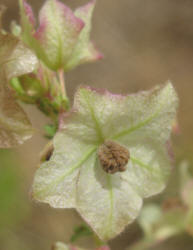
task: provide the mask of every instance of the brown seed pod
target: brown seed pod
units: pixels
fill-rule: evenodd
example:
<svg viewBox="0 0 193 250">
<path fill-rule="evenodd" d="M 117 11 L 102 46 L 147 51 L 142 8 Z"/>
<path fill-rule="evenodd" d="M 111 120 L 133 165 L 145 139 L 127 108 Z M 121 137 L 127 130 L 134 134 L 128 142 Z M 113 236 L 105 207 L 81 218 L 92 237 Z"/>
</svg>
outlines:
<svg viewBox="0 0 193 250">
<path fill-rule="evenodd" d="M 126 170 L 126 166 L 130 157 L 129 151 L 124 147 L 115 142 L 108 140 L 98 148 L 98 156 L 101 164 L 105 172 L 112 174 L 116 173 L 117 172 L 122 172 Z"/>
</svg>

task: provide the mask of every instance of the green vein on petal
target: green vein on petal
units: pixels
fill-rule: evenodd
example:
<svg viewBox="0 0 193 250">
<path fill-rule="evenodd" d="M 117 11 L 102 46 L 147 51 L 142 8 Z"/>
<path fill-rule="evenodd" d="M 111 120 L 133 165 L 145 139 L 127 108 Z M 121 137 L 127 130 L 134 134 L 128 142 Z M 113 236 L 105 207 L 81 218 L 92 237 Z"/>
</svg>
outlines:
<svg viewBox="0 0 193 250">
<path fill-rule="evenodd" d="M 43 189 L 37 192 L 36 191 L 36 196 L 42 195 L 51 189 L 52 189 L 52 187 L 58 184 L 66 177 L 70 175 L 84 163 L 92 154 L 96 149 L 97 147 L 95 146 L 91 148 L 90 148 L 80 160 L 80 161 L 75 164 L 68 172 L 61 176 L 57 179 L 52 182 L 47 188 L 47 186 Z"/>
<path fill-rule="evenodd" d="M 37 171 L 37 176 L 34 187 L 36 193 L 42 189 L 49 188 L 49 182 L 52 185 L 59 184 L 43 196 L 36 198 L 57 208 L 75 208 L 101 239 L 106 241 L 121 233 L 127 225 L 131 223 L 139 214 L 144 198 L 160 193 L 165 187 L 171 167 L 170 160 L 167 150 L 166 143 L 170 138 L 170 134 L 172 127 L 172 123 L 176 117 L 176 110 L 178 103 L 178 98 L 173 87 L 170 83 L 162 87 L 157 87 L 152 90 L 133 95 L 124 96 L 114 95 L 106 91 L 98 91 L 94 89 L 86 87 L 79 88 L 75 96 L 73 111 L 69 116 L 65 117 L 63 122 L 64 126 L 55 139 L 55 151 L 52 158 L 47 164 L 43 164 L 40 171 Z M 108 175 L 103 169 L 96 153 L 97 148 L 107 139 L 112 139 L 123 145 L 129 149 L 131 157 L 125 172 Z"/>
<path fill-rule="evenodd" d="M 161 111 L 161 107 L 156 113 L 148 118 L 144 121 L 126 130 L 120 132 L 112 137 L 111 139 L 115 139 L 114 140 L 118 139 L 123 136 L 130 134 L 143 127 L 150 123 L 152 120 L 158 116 L 160 111 Z"/>
<path fill-rule="evenodd" d="M 83 88 L 82 92 L 87 104 L 91 114 L 93 120 L 95 124 L 96 129 L 98 136 L 102 142 L 104 141 L 104 137 L 99 123 L 95 115 L 95 113 L 91 104 L 90 103 L 90 95 L 87 95 L 87 90 L 86 92 Z"/>
<path fill-rule="evenodd" d="M 109 221 L 109 225 L 107 229 L 108 229 L 107 236 L 110 235 L 111 235 L 112 226 L 113 216 L 113 196 L 112 183 L 111 176 L 109 175 L 107 175 L 107 184 L 109 188 L 109 192 L 110 206 Z"/>
<path fill-rule="evenodd" d="M 130 156 L 131 161 L 135 164 L 137 164 L 141 167 L 146 169 L 147 170 L 152 172 L 155 173 L 160 176 L 161 175 L 161 171 L 158 171 L 158 169 L 154 169 L 154 168 L 144 163 L 138 159 L 131 157 Z"/>
</svg>

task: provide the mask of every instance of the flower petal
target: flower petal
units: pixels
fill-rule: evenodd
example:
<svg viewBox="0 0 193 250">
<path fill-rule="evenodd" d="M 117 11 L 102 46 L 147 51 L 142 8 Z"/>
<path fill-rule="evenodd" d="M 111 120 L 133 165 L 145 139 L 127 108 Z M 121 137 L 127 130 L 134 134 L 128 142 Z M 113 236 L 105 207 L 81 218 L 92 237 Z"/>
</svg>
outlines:
<svg viewBox="0 0 193 250">
<path fill-rule="evenodd" d="M 79 171 L 82 166 L 85 165 L 89 166 L 88 160 L 93 153 L 96 152 L 96 146 L 90 145 L 80 141 L 77 139 L 69 137 L 67 133 L 58 133 L 54 140 L 54 151 L 53 155 L 49 161 L 42 164 L 36 173 L 33 186 L 33 196 L 36 200 L 41 201 L 48 203 L 53 207 L 60 208 L 67 208 L 76 207 L 76 185 L 79 175 Z"/>
<path fill-rule="evenodd" d="M 37 67 L 38 63 L 37 57 L 34 54 L 34 53 L 20 42 L 18 42 L 18 43 L 9 59 L 10 60 L 6 68 L 8 78 L 11 79 L 11 78 L 26 74 L 33 72 Z"/>
<path fill-rule="evenodd" d="M 142 205 L 142 199 L 129 184 L 121 179 L 121 175 L 119 174 L 110 175 L 105 173 L 102 168 L 96 155 L 92 155 L 92 159 L 90 159 L 90 165 L 85 165 L 81 168 L 77 185 L 77 209 L 81 215 L 94 230 L 97 234 L 102 240 L 106 241 L 114 237 L 118 234 L 122 232 L 124 228 L 136 218 L 139 212 Z"/>
<path fill-rule="evenodd" d="M 11 91 L 9 90 L 8 85 L 5 74 L 3 70 L 1 70 L 0 73 L 0 148 L 6 148 L 13 147 L 24 142 L 24 141 L 28 139 L 32 136 L 33 132 L 33 130 L 29 121 L 25 113 L 19 105 L 15 101 Z"/>
<path fill-rule="evenodd" d="M 17 38 L 13 36 L 8 34 L 4 34 L 0 33 L 0 97 L 0 147 L 8 148 L 9 147 L 13 147 L 24 142 L 26 140 L 32 136 L 33 130 L 25 112 L 21 108 L 14 99 L 14 97 L 9 87 L 9 80 L 13 77 L 28 73 L 29 73 L 35 69 L 37 65 L 37 59 L 33 53 L 20 42 Z"/>
<path fill-rule="evenodd" d="M 157 87 L 150 91 L 145 91 L 141 93 L 127 96 L 115 95 L 105 91 L 99 91 L 86 87 L 80 88 L 75 96 L 74 107 L 78 111 L 78 115 L 81 116 L 81 120 L 84 125 L 95 131 L 101 141 L 105 139 L 114 139 L 124 144 L 130 141 L 130 135 L 134 133 L 136 138 L 140 138 L 140 136 L 152 138 L 165 145 L 169 138 L 172 127 L 172 123 L 176 116 L 176 110 L 178 103 L 178 99 L 175 91 L 170 82 L 163 87 Z M 73 134 L 79 134 L 79 130 L 74 129 Z"/>
<path fill-rule="evenodd" d="M 83 29 L 80 34 L 79 38 L 74 49 L 69 61 L 65 67 L 65 70 L 69 70 L 75 67 L 80 64 L 87 62 L 91 62 L 101 58 L 103 57 L 101 53 L 97 51 L 97 50 L 94 46 L 90 41 L 91 23 L 92 16 L 96 1 L 97 0 L 93 0 L 89 2 L 89 3 L 82 7 L 78 8 L 75 12 L 75 16 L 76 16 L 84 21 L 85 25 Z"/>
<path fill-rule="evenodd" d="M 32 51 L 25 46 L 24 46 L 22 42 L 20 41 L 15 37 L 11 35 L 7 34 L 6 35 L 0 34 L 0 67 L 4 67 L 8 79 L 32 72 L 33 71 L 37 68 L 38 62 L 37 58 L 36 57 L 32 52 Z"/>
<path fill-rule="evenodd" d="M 126 172 L 121 173 L 122 179 L 129 183 L 138 194 L 143 198 L 152 196 L 161 192 L 165 187 L 170 173 L 171 167 L 171 162 L 169 154 L 166 146 L 164 147 L 157 142 L 147 138 L 145 139 L 141 138 L 137 144 L 135 140 L 131 140 L 129 146 L 128 144 L 128 149 L 130 153 L 130 159 L 127 168 Z"/>
<path fill-rule="evenodd" d="M 170 169 L 170 159 L 167 149 L 166 144 L 169 140 L 172 124 L 176 114 L 177 99 L 176 94 L 171 84 L 162 87 L 158 87 L 152 90 L 133 95 L 124 96 L 111 94 L 106 91 L 97 91 L 87 87 L 80 87 L 75 96 L 73 109 L 69 114 L 64 116 L 64 120 L 54 141 L 54 152 L 50 161 L 42 165 L 36 174 L 34 185 L 35 198 L 48 203 L 55 207 L 75 207 L 81 215 L 99 236 L 102 240 L 107 240 L 114 237 L 122 231 L 126 225 L 132 222 L 137 216 L 140 210 L 142 203 L 142 198 L 151 196 L 162 191 L 165 186 Z M 129 150 L 130 158 L 126 171 L 122 172 L 118 172 L 111 175 L 107 174 L 103 169 L 99 161 L 97 150 L 106 140 L 114 140 Z"/>
<path fill-rule="evenodd" d="M 30 23 L 33 28 L 35 28 L 36 23 L 32 8 L 31 7 L 28 3 L 24 0 L 20 0 L 20 2 L 22 1 L 22 5 L 23 5 L 26 16 L 26 17 Z"/>
<path fill-rule="evenodd" d="M 173 122 L 176 118 L 176 111 L 178 104 L 178 98 L 174 88 L 169 81 L 165 86 L 161 87 L 155 87 L 153 90 L 144 92 L 134 95 L 129 95 L 127 99 L 126 105 L 121 116 L 125 125 L 119 119 L 119 127 L 115 135 L 111 136 L 112 138 L 124 143 L 125 144 L 130 141 L 130 136 L 139 138 L 144 137 L 151 138 L 157 141 L 163 145 L 168 141 L 171 133 Z M 124 119 L 127 117 L 127 120 Z"/>
<path fill-rule="evenodd" d="M 64 130 L 68 129 L 68 133 L 71 137 L 78 138 L 86 143 L 90 143 L 97 144 L 104 139 L 102 134 L 101 127 L 99 123 L 99 119 L 95 115 L 95 110 L 92 104 L 92 97 L 88 91 L 84 88 L 80 88 L 77 92 L 75 96 L 74 105 L 72 111 L 67 115 L 65 115 L 63 124 L 61 124 L 61 129 L 65 129 Z"/>
<path fill-rule="evenodd" d="M 54 70 L 56 70 L 63 67 L 66 62 L 69 58 L 77 41 L 80 32 L 84 25 L 83 21 L 78 18 L 74 16 L 73 12 L 65 5 L 61 2 L 57 0 L 47 0 L 40 12 L 40 16 L 39 17 L 40 21 L 40 25 L 38 30 L 34 35 L 36 41 L 34 41 L 30 44 L 34 49 L 47 66 Z"/>
<path fill-rule="evenodd" d="M 20 13 L 21 21 L 20 19 L 22 30 L 22 38 L 25 43 L 29 46 L 31 45 L 32 48 L 35 47 L 36 43 L 35 38 L 34 40 L 33 34 L 35 31 L 35 20 L 33 12 L 31 6 L 24 0 L 19 0 Z"/>
</svg>

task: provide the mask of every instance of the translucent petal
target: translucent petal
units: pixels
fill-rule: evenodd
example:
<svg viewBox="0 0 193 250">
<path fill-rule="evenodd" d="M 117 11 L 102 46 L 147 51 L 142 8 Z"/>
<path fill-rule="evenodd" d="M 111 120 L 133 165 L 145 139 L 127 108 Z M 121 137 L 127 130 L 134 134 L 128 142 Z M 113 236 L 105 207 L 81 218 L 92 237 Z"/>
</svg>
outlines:
<svg viewBox="0 0 193 250">
<path fill-rule="evenodd" d="M 0 69 L 4 68 L 7 78 L 10 79 L 13 77 L 16 77 L 25 74 L 30 73 L 36 69 L 38 64 L 38 62 L 37 57 L 33 54 L 31 50 L 26 47 L 21 41 L 15 37 L 9 34 L 4 35 L 0 33 Z"/>
<path fill-rule="evenodd" d="M 21 8 L 23 19 L 22 18 L 23 25 L 21 26 L 28 27 L 24 31 L 24 39 L 28 44 L 28 45 L 34 49 L 39 58 L 43 60 L 46 65 L 51 69 L 56 70 L 63 67 L 66 62 L 70 56 L 77 41 L 80 32 L 84 25 L 83 21 L 76 17 L 73 13 L 70 8 L 69 8 L 61 2 L 57 0 L 47 0 L 41 10 L 39 15 L 40 25 L 37 31 L 33 34 L 27 30 L 29 30 L 30 23 L 27 10 L 21 2 Z"/>
<path fill-rule="evenodd" d="M 18 43 L 9 59 L 9 62 L 6 67 L 7 75 L 8 79 L 33 72 L 37 67 L 38 63 L 37 57 L 34 54 L 34 53 L 20 42 L 18 42 Z"/>
<path fill-rule="evenodd" d="M 14 97 L 8 87 L 8 84 L 6 80 L 5 74 L 1 70 L 0 72 L 0 148 L 6 148 L 13 147 L 24 142 L 24 141 L 28 139 L 32 136 L 33 132 L 33 130 L 27 116 L 20 106 L 17 103 L 14 99 Z"/>
<path fill-rule="evenodd" d="M 73 68 L 80 64 L 87 62 L 95 61 L 96 60 L 102 58 L 102 54 L 98 51 L 90 41 L 90 34 L 92 26 L 91 25 L 91 21 L 96 1 L 94 0 L 93 0 L 84 6 L 77 9 L 74 14 L 79 18 L 84 21 L 85 25 L 80 34 L 77 42 L 70 58 L 70 59 L 65 66 L 65 70 L 68 70 Z"/>
<path fill-rule="evenodd" d="M 166 146 L 164 147 L 157 142 L 147 138 L 145 139 L 141 138 L 138 142 L 132 139 L 127 147 L 130 153 L 130 159 L 125 172 L 121 173 L 122 179 L 128 182 L 138 194 L 142 197 L 149 197 L 156 194 L 161 192 L 165 188 L 170 173 L 171 167 L 171 161 L 169 156 L 168 151 Z"/>
<path fill-rule="evenodd" d="M 95 2 L 93 0 L 84 6 L 77 9 L 74 14 L 71 9 L 58 0 L 47 0 L 40 11 L 39 18 L 40 25 L 37 31 L 35 31 L 35 22 L 32 10 L 29 4 L 27 4 L 25 0 L 20 0 L 21 22 L 23 31 L 22 36 L 25 43 L 34 50 L 37 55 L 47 66 L 53 70 L 63 69 L 67 71 L 82 63 L 96 60 L 101 58 L 103 56 L 97 50 L 90 40 L 91 20 Z"/>
<path fill-rule="evenodd" d="M 67 208 L 76 207 L 76 185 L 79 175 L 80 168 L 84 165 L 88 165 L 87 161 L 92 154 L 96 151 L 96 146 L 86 144 L 77 139 L 72 138 L 64 133 L 58 133 L 54 141 L 54 151 L 53 155 L 50 160 L 42 164 L 36 173 L 33 186 L 33 196 L 36 200 L 45 202 L 50 204 L 51 206 L 59 208 Z"/>
<path fill-rule="evenodd" d="M 93 156 L 89 159 L 90 163 L 89 166 L 85 165 L 81 168 L 77 185 L 77 209 L 81 215 L 94 230 L 102 240 L 106 241 L 114 237 L 118 234 L 122 232 L 126 226 L 134 220 L 137 216 L 139 212 L 142 205 L 142 199 L 129 184 L 121 179 L 121 175 L 119 174 L 110 175 L 105 173 L 100 165 L 100 164 L 96 155 L 91 155 Z"/>
<path fill-rule="evenodd" d="M 133 95 L 124 96 L 118 95 L 114 95 L 106 91 L 98 91 L 85 87 L 80 87 L 75 96 L 74 105 L 72 110 L 69 114 L 64 116 L 63 123 L 61 130 L 54 139 L 54 152 L 51 160 L 43 164 L 37 172 L 35 178 L 34 189 L 35 198 L 41 201 L 47 202 L 54 207 L 75 207 L 81 215 L 99 236 L 102 240 L 108 240 L 113 237 L 122 232 L 126 225 L 130 223 L 138 216 L 142 203 L 142 199 L 161 192 L 164 188 L 166 184 L 170 170 L 170 158 L 166 144 L 169 140 L 171 128 L 176 115 L 176 109 L 178 101 L 175 90 L 170 83 L 162 87 L 157 87 L 152 90 Z M 117 173 L 110 175 L 104 171 L 97 153 L 99 148 L 107 140 L 112 140 L 125 147 L 129 150 L 130 156 L 126 171 Z"/>
<path fill-rule="evenodd" d="M 150 91 L 143 92 L 135 95 L 129 95 L 127 98 L 125 109 L 121 115 L 120 120 L 115 122 L 120 124 L 117 131 L 113 128 L 116 124 L 110 129 L 114 129 L 115 135 L 111 136 L 112 138 L 122 142 L 126 143 L 130 141 L 130 137 L 134 138 L 134 137 L 138 138 L 145 137 L 154 139 L 160 143 L 165 145 L 169 138 L 172 128 L 173 121 L 176 119 L 176 111 L 178 104 L 178 98 L 174 88 L 169 81 L 167 84 L 161 87 L 157 87 Z"/>
<path fill-rule="evenodd" d="M 162 87 L 157 87 L 150 91 L 142 92 L 137 94 L 124 96 L 112 94 L 106 91 L 100 91 L 89 88 L 80 88 L 75 97 L 74 105 L 74 109 L 79 111 L 76 113 L 81 117 L 82 123 L 86 124 L 90 129 L 95 130 L 95 132 L 98 136 L 99 140 L 110 139 L 114 139 L 126 144 L 130 140 L 130 136 L 138 138 L 144 137 L 144 136 L 158 140 L 160 143 L 165 144 L 169 138 L 173 122 L 176 116 L 176 110 L 178 103 L 178 99 L 175 91 L 171 83 L 169 83 Z M 74 134 L 78 134 L 80 130 L 74 131 Z M 135 133 L 135 135 L 131 134 Z"/>
</svg>

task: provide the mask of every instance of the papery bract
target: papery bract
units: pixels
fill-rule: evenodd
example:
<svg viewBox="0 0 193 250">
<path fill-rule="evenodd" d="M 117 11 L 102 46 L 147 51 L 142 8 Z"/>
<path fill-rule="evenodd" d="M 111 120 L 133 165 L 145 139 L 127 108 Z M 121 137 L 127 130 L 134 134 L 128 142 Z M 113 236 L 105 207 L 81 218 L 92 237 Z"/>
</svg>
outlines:
<svg viewBox="0 0 193 250">
<path fill-rule="evenodd" d="M 9 87 L 9 81 L 11 78 L 32 72 L 37 66 L 37 59 L 35 55 L 27 48 L 16 38 L 9 34 L 5 34 L 1 31 L 2 27 L 0 25 L 0 146 L 5 148 L 15 146 L 22 143 L 27 139 L 31 137 L 33 132 L 31 125 L 25 113 L 15 100 L 12 92 Z"/>
<path fill-rule="evenodd" d="M 63 69 L 65 72 L 80 64 L 101 58 L 101 54 L 96 50 L 90 40 L 89 36 L 91 28 L 91 18 L 95 3 L 95 1 L 92 1 L 88 4 L 77 10 L 73 13 L 71 9 L 58 0 L 47 0 L 40 11 L 39 17 L 40 27 L 35 31 L 35 19 L 31 7 L 27 4 L 25 0 L 20 0 L 21 22 L 23 31 L 22 36 L 24 41 L 35 51 L 37 55 L 50 69 L 54 70 Z"/>
<path fill-rule="evenodd" d="M 162 191 L 165 187 L 170 171 L 170 157 L 166 146 L 169 139 L 172 127 L 172 123 L 176 116 L 176 110 L 178 99 L 175 91 L 172 85 L 169 83 L 162 87 L 157 87 L 150 91 L 142 92 L 137 94 L 124 96 L 118 95 L 114 95 L 106 91 L 97 91 L 87 87 L 80 87 L 75 96 L 74 105 L 72 110 L 69 114 L 64 116 L 63 125 L 54 138 L 54 151 L 49 161 L 43 163 L 37 171 L 34 179 L 32 196 L 37 200 L 48 203 L 53 207 L 58 208 L 75 208 L 98 235 L 102 240 L 108 240 L 123 231 L 125 227 L 135 219 L 138 215 L 142 205 L 143 198 L 154 195 Z M 130 156 L 129 162 L 126 167 L 126 171 L 113 174 L 107 174 L 103 169 L 98 156 L 98 148 L 108 140 L 113 141 L 128 149 Z"/>
<path fill-rule="evenodd" d="M 28 139 L 32 136 L 33 132 L 30 122 L 27 117 L 27 116 L 23 110 L 17 103 L 14 99 L 13 93 L 12 92 L 8 87 L 8 82 L 5 74 L 1 69 L 0 74 L 0 148 L 6 148 L 13 147 L 24 142 L 24 141 Z"/>
<path fill-rule="evenodd" d="M 90 62 L 94 61 L 103 57 L 103 55 L 97 51 L 94 45 L 90 40 L 90 36 L 89 35 L 91 31 L 91 20 L 96 0 L 93 0 L 86 5 L 77 9 L 74 14 L 79 18 L 84 21 L 85 25 L 85 26 L 81 32 L 78 41 L 68 62 L 65 67 L 67 71 L 83 63 Z"/>
<path fill-rule="evenodd" d="M 32 51 L 23 44 L 19 39 L 8 33 L 4 34 L 1 31 L 1 26 L 0 28 L 0 71 L 3 67 L 6 74 L 6 75 L 9 80 L 14 77 L 16 77 L 25 74 L 30 73 L 36 69 L 38 65 L 38 61 L 37 58 Z"/>
</svg>

